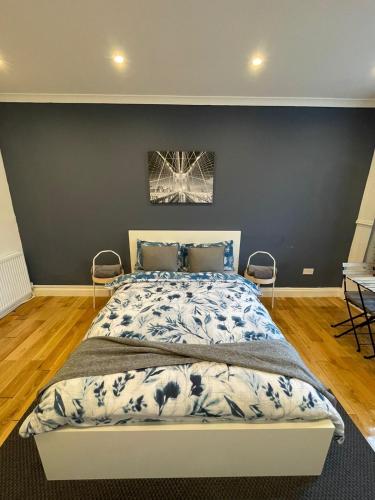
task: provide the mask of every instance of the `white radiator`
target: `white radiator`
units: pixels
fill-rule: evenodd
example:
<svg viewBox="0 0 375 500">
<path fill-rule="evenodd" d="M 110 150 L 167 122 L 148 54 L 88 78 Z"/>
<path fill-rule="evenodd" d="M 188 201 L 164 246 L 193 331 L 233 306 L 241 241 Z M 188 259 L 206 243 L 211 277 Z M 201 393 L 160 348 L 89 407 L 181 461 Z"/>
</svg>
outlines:
<svg viewBox="0 0 375 500">
<path fill-rule="evenodd" d="M 32 297 L 32 291 L 25 260 L 23 253 L 20 252 L 12 254 L 0 259 L 0 318 L 28 299 Z"/>
</svg>

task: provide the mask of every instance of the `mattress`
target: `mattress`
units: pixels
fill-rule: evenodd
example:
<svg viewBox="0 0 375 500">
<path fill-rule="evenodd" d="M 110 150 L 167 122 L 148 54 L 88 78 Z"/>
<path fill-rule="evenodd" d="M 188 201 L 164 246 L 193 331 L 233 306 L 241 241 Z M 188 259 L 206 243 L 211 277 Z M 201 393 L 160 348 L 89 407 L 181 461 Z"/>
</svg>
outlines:
<svg viewBox="0 0 375 500">
<path fill-rule="evenodd" d="M 148 423 L 241 421 L 253 422 L 330 419 L 335 426 L 335 439 L 343 441 L 344 426 L 341 418 L 331 402 L 319 391 L 306 382 L 292 377 L 222 363 L 199 362 L 173 366 L 160 366 L 98 376 L 90 376 L 60 381 L 43 392 L 37 405 L 20 427 L 20 436 L 27 437 L 68 425 L 79 427 Z M 254 284 L 235 274 L 209 273 L 140 272 L 119 277 L 114 284 L 116 291 L 105 307 L 97 314 L 85 338 L 108 336 L 162 342 L 200 344 L 252 342 L 283 339 L 283 335 L 259 300 L 259 292 Z"/>
</svg>

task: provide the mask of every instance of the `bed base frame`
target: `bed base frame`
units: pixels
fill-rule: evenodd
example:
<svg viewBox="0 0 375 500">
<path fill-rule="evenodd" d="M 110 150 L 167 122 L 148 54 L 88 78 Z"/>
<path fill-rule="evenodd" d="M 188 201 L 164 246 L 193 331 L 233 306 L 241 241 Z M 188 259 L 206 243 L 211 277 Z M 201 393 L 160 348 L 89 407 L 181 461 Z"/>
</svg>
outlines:
<svg viewBox="0 0 375 500">
<path fill-rule="evenodd" d="M 332 437 L 334 426 L 328 419 L 312 422 L 252 423 L 172 424 L 154 424 L 81 428 L 68 427 L 38 435 L 35 439 L 47 479 L 52 480 L 158 478 L 203 477 L 276 476 L 315 476 L 321 473 Z"/>
</svg>

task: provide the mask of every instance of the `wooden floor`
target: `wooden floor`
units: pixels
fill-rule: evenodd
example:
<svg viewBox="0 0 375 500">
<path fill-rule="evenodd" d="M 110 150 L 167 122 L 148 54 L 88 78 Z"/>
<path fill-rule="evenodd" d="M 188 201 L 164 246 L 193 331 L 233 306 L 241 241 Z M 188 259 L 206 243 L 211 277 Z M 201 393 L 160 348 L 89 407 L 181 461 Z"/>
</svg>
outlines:
<svg viewBox="0 0 375 500">
<path fill-rule="evenodd" d="M 63 363 L 66 358 L 85 334 L 95 314 L 90 297 L 37 297 L 19 307 L 17 310 L 0 320 L 0 446 L 20 419 L 34 399 L 39 388 L 43 386 Z M 375 360 L 364 360 L 361 352 L 356 354 L 353 336 L 346 336 L 340 339 L 334 339 L 335 330 L 330 328 L 330 324 L 346 318 L 346 311 L 343 301 L 337 298 L 277 298 L 272 316 L 287 338 L 298 350 L 308 366 L 335 394 L 337 398 L 375 450 Z M 97 310 L 104 305 L 106 298 L 97 298 Z M 270 301 L 266 298 L 264 302 L 266 306 L 270 307 Z M 367 335 L 362 335 L 363 342 L 367 342 Z M 370 352 L 368 348 L 364 348 L 363 353 Z"/>
</svg>

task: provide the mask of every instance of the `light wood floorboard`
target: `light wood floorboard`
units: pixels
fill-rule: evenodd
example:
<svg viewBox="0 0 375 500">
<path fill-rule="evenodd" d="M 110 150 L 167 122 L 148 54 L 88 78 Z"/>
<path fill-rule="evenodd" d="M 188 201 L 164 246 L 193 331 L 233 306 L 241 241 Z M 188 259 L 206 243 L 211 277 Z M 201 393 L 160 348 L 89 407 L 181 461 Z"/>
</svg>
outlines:
<svg viewBox="0 0 375 500">
<path fill-rule="evenodd" d="M 93 310 L 91 297 L 37 297 L 19 307 L 15 311 L 0 320 L 0 445 L 2 444 L 35 398 L 39 389 L 44 385 L 63 364 L 68 355 L 80 341 L 86 332 L 98 310 L 105 304 L 106 298 L 97 298 L 97 311 Z"/>
<path fill-rule="evenodd" d="M 93 311 L 91 297 L 36 297 L 18 308 L 0 321 L 0 445 L 2 444 L 35 398 L 39 389 L 45 384 L 62 365 L 69 354 L 81 340 L 98 310 L 105 304 L 106 298 L 102 297 L 97 298 L 97 310 Z M 375 450 L 375 360 L 365 360 L 362 355 L 370 352 L 369 347 L 364 347 L 360 354 L 355 351 L 354 338 L 350 335 L 335 340 L 334 335 L 339 329 L 331 329 L 330 324 L 346 318 L 346 310 L 343 300 L 336 298 L 277 298 L 274 310 L 270 313 L 286 337 L 297 349 L 308 366 L 335 394 L 337 398 L 371 445 Z M 270 309 L 270 299 L 263 298 L 265 305 Z M 363 343 L 368 342 L 367 335 L 361 335 Z"/>
</svg>

